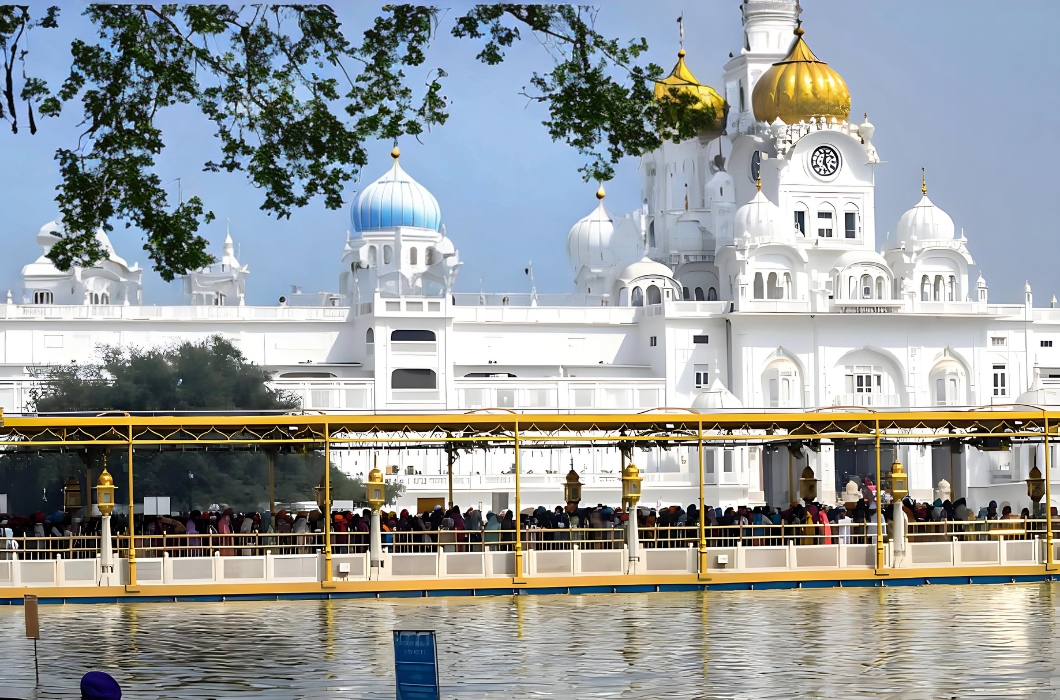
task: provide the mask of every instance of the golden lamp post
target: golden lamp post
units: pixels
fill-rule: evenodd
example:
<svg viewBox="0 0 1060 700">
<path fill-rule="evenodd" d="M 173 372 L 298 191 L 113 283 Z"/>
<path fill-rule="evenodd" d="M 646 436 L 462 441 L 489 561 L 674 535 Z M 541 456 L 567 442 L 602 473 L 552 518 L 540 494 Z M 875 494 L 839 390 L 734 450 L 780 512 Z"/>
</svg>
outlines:
<svg viewBox="0 0 1060 700">
<path fill-rule="evenodd" d="M 582 484 L 577 473 L 573 468 L 568 472 L 564 486 L 564 499 L 567 505 L 567 511 L 572 512 L 576 509 L 582 497 Z"/>
<path fill-rule="evenodd" d="M 111 514 L 115 505 L 115 488 L 113 479 L 107 470 L 104 456 L 104 468 L 95 487 L 97 506 L 102 516 L 100 561 L 101 565 L 101 585 L 112 585 L 111 577 L 113 573 L 113 556 L 111 532 Z"/>
<path fill-rule="evenodd" d="M 382 473 L 376 465 L 368 474 L 367 489 L 367 499 L 371 513 L 370 536 L 370 568 L 375 570 L 377 580 L 382 562 L 380 511 L 386 502 L 385 489 L 385 484 Z"/>
<path fill-rule="evenodd" d="M 1028 496 L 1032 502 L 1035 517 L 1039 517 L 1042 511 L 1040 504 L 1046 493 L 1045 484 L 1045 480 L 1042 476 L 1041 472 L 1036 465 L 1031 469 L 1027 479 L 1026 478 Z"/>
<path fill-rule="evenodd" d="M 641 496 L 641 486 L 642 478 L 639 474 L 639 469 L 631 462 L 622 469 L 622 498 L 623 506 L 628 516 L 627 525 L 629 556 L 629 570 L 635 573 L 639 561 L 638 550 L 638 521 L 636 508 Z M 623 452 L 623 462 L 625 457 Z"/>
<path fill-rule="evenodd" d="M 892 463 L 890 476 L 891 484 L 891 493 L 893 498 L 892 509 L 892 542 L 894 555 L 904 555 L 906 548 L 906 523 L 902 500 L 908 495 L 908 477 L 901 462 L 896 460 Z M 881 507 L 879 501 L 876 507 Z"/>
<path fill-rule="evenodd" d="M 812 503 L 817 498 L 817 480 L 812 468 L 808 466 L 803 469 L 799 482 L 799 497 L 807 504 Z"/>
</svg>

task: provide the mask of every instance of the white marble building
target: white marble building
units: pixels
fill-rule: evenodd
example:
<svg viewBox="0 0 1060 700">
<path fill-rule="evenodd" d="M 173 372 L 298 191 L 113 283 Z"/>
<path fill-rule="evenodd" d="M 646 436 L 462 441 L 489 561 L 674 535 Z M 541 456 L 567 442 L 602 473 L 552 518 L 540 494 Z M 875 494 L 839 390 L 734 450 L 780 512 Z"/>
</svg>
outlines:
<svg viewBox="0 0 1060 700">
<path fill-rule="evenodd" d="M 622 217 L 609 212 L 602 187 L 596 205 L 570 229 L 567 246 L 575 292 L 566 295 L 452 292 L 461 263 L 435 197 L 406 173 L 396 151 L 389 171 L 354 197 L 336 294 L 290 298 L 279 306 L 246 306 L 243 296 L 249 270 L 237 262 L 229 237 L 220 263 L 187 276 L 188 306 L 149 306 L 140 300 L 140 269 L 129 267 L 106 242 L 111 257 L 96 267 L 59 274 L 44 257 L 24 269 L 22 302 L 0 306 L 0 402 L 7 411 L 26 411 L 31 369 L 39 365 L 89 360 L 98 344 L 149 346 L 220 333 L 274 373 L 276 385 L 298 392 L 305 408 L 331 411 L 450 412 L 497 408 L 525 411 L 640 411 L 662 407 L 701 410 L 786 410 L 844 406 L 902 409 L 1059 402 L 1060 370 L 1060 309 L 1034 307 L 1029 286 L 1022 304 L 992 304 L 962 229 L 927 196 L 926 182 L 909 183 L 909 212 L 881 227 L 897 233 L 879 239 L 874 208 L 875 171 L 881 165 L 868 118 L 851 119 L 851 93 L 838 73 L 810 52 L 793 0 L 744 0 L 742 46 L 725 65 L 721 93 L 699 83 L 680 60 L 655 94 L 687 90 L 719 115 L 715 128 L 683 143 L 667 143 L 641 161 L 642 204 Z M 875 467 L 866 448 L 839 444 L 788 456 L 785 448 L 714 448 L 706 455 L 708 504 L 788 503 L 790 469 L 813 466 L 824 498 Z M 940 444 L 900 448 L 916 498 L 928 498 L 943 478 L 974 507 L 992 499 L 1026 506 L 1024 477 L 1043 457 L 1040 447 L 986 452 Z M 577 450 L 525 454 L 527 503 L 558 503 L 563 475 L 573 465 L 582 475 L 588 501 L 618 501 L 618 454 Z M 698 455 L 677 448 L 642 454 L 647 503 L 695 500 Z M 512 488 L 511 454 L 462 455 L 456 464 L 458 503 L 500 504 Z M 379 455 L 407 485 L 406 502 L 445 493 L 444 456 L 408 449 Z M 372 459 L 359 453 L 339 456 L 348 471 L 364 474 Z M 47 224 L 37 240 L 47 250 L 55 224 Z"/>
</svg>

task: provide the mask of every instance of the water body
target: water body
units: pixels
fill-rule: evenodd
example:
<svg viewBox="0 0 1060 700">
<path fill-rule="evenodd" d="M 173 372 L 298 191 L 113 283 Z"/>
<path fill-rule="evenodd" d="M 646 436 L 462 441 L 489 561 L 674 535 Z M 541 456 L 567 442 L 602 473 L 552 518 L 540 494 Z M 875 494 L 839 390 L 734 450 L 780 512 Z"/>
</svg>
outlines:
<svg viewBox="0 0 1060 700">
<path fill-rule="evenodd" d="M 1060 583 L 1019 585 L 578 596 L 528 596 L 496 598 L 41 606 L 40 689 L 34 689 L 32 641 L 25 639 L 22 607 L 0 608 L 0 695 L 22 698 L 75 698 L 81 673 L 102 668 L 119 678 L 126 698 L 394 698 L 391 629 L 437 629 L 439 654 L 444 698 L 467 700 L 482 698 L 976 698 L 1060 696 Z"/>
</svg>

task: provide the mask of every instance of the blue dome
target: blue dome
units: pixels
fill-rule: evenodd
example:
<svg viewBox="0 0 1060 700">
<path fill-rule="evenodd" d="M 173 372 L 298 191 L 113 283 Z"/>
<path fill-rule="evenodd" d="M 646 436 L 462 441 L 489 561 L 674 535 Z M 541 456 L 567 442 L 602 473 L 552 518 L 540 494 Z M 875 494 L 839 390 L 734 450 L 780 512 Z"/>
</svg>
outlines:
<svg viewBox="0 0 1060 700">
<path fill-rule="evenodd" d="M 392 169 L 361 191 L 351 205 L 350 214 L 353 230 L 358 234 L 364 231 L 382 230 L 402 226 L 425 228 L 437 231 L 441 228 L 440 206 L 434 196 L 401 168 L 395 154 Z"/>
</svg>

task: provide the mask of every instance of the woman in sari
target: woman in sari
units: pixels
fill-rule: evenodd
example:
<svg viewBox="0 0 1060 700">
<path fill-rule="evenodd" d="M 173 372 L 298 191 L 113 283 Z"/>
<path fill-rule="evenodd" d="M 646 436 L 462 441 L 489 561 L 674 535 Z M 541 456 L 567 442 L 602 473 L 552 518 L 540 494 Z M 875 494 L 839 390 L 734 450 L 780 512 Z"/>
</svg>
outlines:
<svg viewBox="0 0 1060 700">
<path fill-rule="evenodd" d="M 220 556 L 235 556 L 235 551 L 233 547 L 233 539 L 230 535 L 233 533 L 232 522 L 233 509 L 227 508 L 218 522 L 218 533 L 221 535 L 220 542 L 221 547 L 220 552 Z"/>
</svg>

